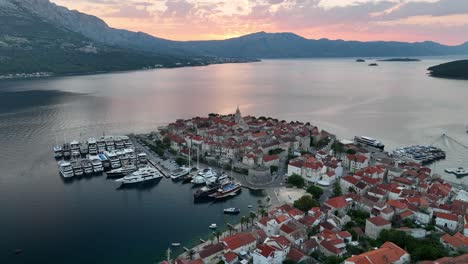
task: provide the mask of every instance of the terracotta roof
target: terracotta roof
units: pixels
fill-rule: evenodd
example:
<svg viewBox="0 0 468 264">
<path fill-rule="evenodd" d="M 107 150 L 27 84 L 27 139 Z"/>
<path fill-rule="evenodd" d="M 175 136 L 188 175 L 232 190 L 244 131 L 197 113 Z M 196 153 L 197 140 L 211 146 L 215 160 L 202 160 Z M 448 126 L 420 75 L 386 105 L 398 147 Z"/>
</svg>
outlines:
<svg viewBox="0 0 468 264">
<path fill-rule="evenodd" d="M 237 258 L 239 257 L 234 253 L 235 252 L 230 251 L 225 254 L 223 256 L 225 260 L 225 261 L 229 263 L 233 261 Z"/>
<path fill-rule="evenodd" d="M 267 162 L 279 159 L 280 158 L 276 155 L 265 155 L 263 158 L 264 161 Z"/>
<path fill-rule="evenodd" d="M 296 249 L 295 248 L 291 248 L 289 254 L 287 255 L 287 259 L 293 260 L 295 263 L 299 263 L 305 256 L 303 253 Z"/>
<path fill-rule="evenodd" d="M 401 259 L 404 255 L 409 254 L 405 250 L 390 242 L 386 242 L 378 249 L 373 250 L 359 255 L 354 256 L 350 258 L 346 259 L 346 262 L 357 264 L 381 264 L 392 263 L 396 262 Z"/>
<path fill-rule="evenodd" d="M 352 176 L 348 176 L 350 175 L 346 176 L 345 176 L 340 179 L 343 180 L 344 180 L 354 185 L 356 185 L 359 181 L 359 180 Z"/>
<path fill-rule="evenodd" d="M 342 251 L 342 250 L 336 247 L 327 241 L 325 240 L 324 240 L 319 244 L 323 247 L 330 252 L 336 255 L 340 254 Z"/>
<path fill-rule="evenodd" d="M 451 236 L 449 234 L 445 234 L 440 238 L 441 242 L 448 244 L 454 247 L 454 248 L 467 247 L 468 245 L 468 238 L 457 232 L 455 235 Z"/>
<path fill-rule="evenodd" d="M 458 221 L 458 219 L 457 215 L 453 214 L 449 214 L 440 212 L 436 212 L 435 214 L 437 218 L 441 218 L 452 221 Z"/>
<path fill-rule="evenodd" d="M 413 215 L 413 212 L 409 210 L 407 210 L 403 212 L 400 214 L 400 216 L 402 219 L 412 216 L 410 215 Z"/>
<path fill-rule="evenodd" d="M 387 204 L 397 209 L 406 209 L 407 207 L 407 205 L 397 200 L 395 200 L 391 199 L 393 200 L 389 200 L 388 199 Z"/>
<path fill-rule="evenodd" d="M 291 217 L 298 216 L 304 216 L 304 212 L 296 208 L 294 208 L 292 209 L 287 212 Z"/>
<path fill-rule="evenodd" d="M 200 258 L 202 258 L 203 259 L 219 253 L 224 251 L 223 246 L 221 243 L 216 243 L 218 244 L 209 245 L 205 247 L 199 252 Z"/>
<path fill-rule="evenodd" d="M 254 242 L 256 241 L 255 237 L 250 233 L 237 233 L 237 234 L 230 236 L 227 237 L 222 240 L 225 244 L 228 249 L 234 250 L 238 248 Z"/>
<path fill-rule="evenodd" d="M 276 250 L 274 247 L 267 245 L 258 245 L 256 250 L 254 251 L 259 254 L 266 258 L 270 257 Z"/>
<path fill-rule="evenodd" d="M 284 214 L 277 216 L 275 219 L 275 221 L 279 224 L 284 222 L 288 220 L 289 218 L 285 215 Z"/>
<path fill-rule="evenodd" d="M 277 243 L 283 247 L 284 248 L 290 246 L 291 243 L 283 236 L 273 236 L 268 238 L 271 241 L 273 241 Z"/>
<path fill-rule="evenodd" d="M 349 204 L 348 203 L 343 196 L 338 196 L 340 197 L 335 197 L 328 200 L 324 202 L 327 205 L 333 208 L 335 208 L 340 209 L 345 207 Z"/>
<path fill-rule="evenodd" d="M 387 225 L 392 223 L 386 220 L 380 216 L 374 216 L 376 217 L 368 218 L 367 220 L 376 226 L 382 226 Z"/>
</svg>

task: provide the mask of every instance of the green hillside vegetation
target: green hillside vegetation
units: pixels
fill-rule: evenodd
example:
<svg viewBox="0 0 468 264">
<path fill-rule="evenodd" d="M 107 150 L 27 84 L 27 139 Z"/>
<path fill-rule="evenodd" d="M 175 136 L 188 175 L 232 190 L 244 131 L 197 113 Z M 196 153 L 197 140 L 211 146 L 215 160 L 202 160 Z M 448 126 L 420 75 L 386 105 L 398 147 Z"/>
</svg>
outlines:
<svg viewBox="0 0 468 264">
<path fill-rule="evenodd" d="M 154 54 L 145 54 L 141 52 L 97 44 L 77 33 L 55 26 L 24 10 L 20 13 L 14 13 L 10 14 L 4 10 L 0 12 L 0 60 L 0 75 L 20 73 L 49 72 L 56 74 L 84 73 L 131 70 L 160 65 L 164 67 L 172 67 L 190 64 L 196 64 L 196 62 L 179 58 Z"/>
<path fill-rule="evenodd" d="M 429 74 L 434 77 L 448 78 L 459 79 L 468 79 L 468 60 L 457 60 L 459 61 L 455 61 L 442 64 L 428 68 Z"/>
</svg>

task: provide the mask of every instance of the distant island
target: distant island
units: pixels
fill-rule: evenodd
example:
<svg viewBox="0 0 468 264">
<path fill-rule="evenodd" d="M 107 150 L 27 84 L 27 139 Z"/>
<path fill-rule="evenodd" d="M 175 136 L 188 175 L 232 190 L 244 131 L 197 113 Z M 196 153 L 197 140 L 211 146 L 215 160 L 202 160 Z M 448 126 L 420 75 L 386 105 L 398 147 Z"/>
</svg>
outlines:
<svg viewBox="0 0 468 264">
<path fill-rule="evenodd" d="M 371 63 L 367 66 L 378 66 L 378 64 L 376 63 Z"/>
<path fill-rule="evenodd" d="M 365 60 L 363 59 L 357 59 L 356 62 L 365 62 Z"/>
<path fill-rule="evenodd" d="M 433 77 L 447 78 L 456 79 L 464 79 L 468 80 L 468 60 L 457 60 L 459 61 L 454 61 L 434 66 L 431 67 L 427 69 L 429 71 L 429 75 Z"/>
<path fill-rule="evenodd" d="M 389 59 L 382 59 L 377 61 L 388 62 L 414 62 L 421 61 L 420 59 L 410 58 L 393 58 Z"/>
</svg>

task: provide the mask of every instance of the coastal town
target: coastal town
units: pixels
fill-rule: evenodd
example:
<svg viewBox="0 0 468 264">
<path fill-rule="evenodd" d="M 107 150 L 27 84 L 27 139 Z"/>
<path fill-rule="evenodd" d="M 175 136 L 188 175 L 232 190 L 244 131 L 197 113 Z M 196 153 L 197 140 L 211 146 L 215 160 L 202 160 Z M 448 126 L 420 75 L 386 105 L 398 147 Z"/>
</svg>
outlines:
<svg viewBox="0 0 468 264">
<path fill-rule="evenodd" d="M 149 148 L 163 155 L 168 152 L 186 165 L 185 159 L 233 171 L 240 181 L 250 188 L 270 190 L 273 196 L 269 204 L 261 204 L 242 217 L 240 224 L 220 227 L 211 240 L 204 241 L 178 256 L 171 256 L 169 249 L 165 263 L 224 263 L 228 264 L 241 263 L 265 264 L 270 263 L 364 263 L 468 263 L 468 196 L 462 186 L 456 186 L 446 181 L 419 162 L 412 161 L 386 153 L 381 146 L 374 146 L 353 140 L 338 140 L 336 136 L 309 123 L 289 122 L 268 117 L 242 116 L 238 107 L 235 114 L 225 115 L 211 114 L 207 116 L 175 121 L 153 133 L 142 136 Z M 160 146 L 166 141 L 168 151 Z"/>
<path fill-rule="evenodd" d="M 351 140 L 339 140 L 336 136 L 309 123 L 280 120 L 269 117 L 242 116 L 239 107 L 234 114 L 222 115 L 212 113 L 205 117 L 178 120 L 147 134 L 123 136 L 105 136 L 83 142 L 75 141 L 54 147 L 54 152 L 63 178 L 67 179 L 93 173 L 104 173 L 124 185 L 138 186 L 164 177 L 201 187 L 194 194 L 194 201 L 230 199 L 240 193 L 241 188 L 266 191 L 266 196 L 245 212 L 236 207 L 223 209 L 225 214 L 241 214 L 240 223 L 218 226 L 214 223 L 209 227 L 214 232 L 209 239 L 200 239 L 200 244 L 189 247 L 175 241 L 169 247 L 164 264 L 212 264 L 223 263 L 227 264 L 334 263 L 357 264 L 402 263 L 468 263 L 468 194 L 462 185 L 452 185 L 423 164 L 445 158 L 445 151 L 431 146 L 411 146 L 389 153 L 382 142 L 371 138 L 358 136 Z M 171 256 L 172 250 L 180 252 L 181 247 L 185 250 L 179 255 Z"/>
</svg>

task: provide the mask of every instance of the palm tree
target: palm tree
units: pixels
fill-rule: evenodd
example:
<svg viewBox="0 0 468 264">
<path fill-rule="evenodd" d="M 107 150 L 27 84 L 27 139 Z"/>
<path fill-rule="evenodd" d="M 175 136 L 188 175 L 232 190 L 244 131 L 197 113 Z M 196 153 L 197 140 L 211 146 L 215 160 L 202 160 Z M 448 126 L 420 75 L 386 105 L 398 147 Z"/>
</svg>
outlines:
<svg viewBox="0 0 468 264">
<path fill-rule="evenodd" d="M 260 214 L 263 218 L 264 217 L 267 215 L 267 211 L 263 208 L 261 209 L 260 210 Z"/>
<path fill-rule="evenodd" d="M 194 256 L 196 253 L 194 249 L 190 249 L 187 254 L 188 254 L 190 260 L 192 260 Z"/>
<path fill-rule="evenodd" d="M 251 220 L 251 226 L 253 226 L 253 222 L 256 218 L 257 217 L 256 213 L 252 211 L 251 213 L 250 211 L 249 217 Z"/>
<path fill-rule="evenodd" d="M 231 237 L 232 233 L 233 229 L 234 231 L 234 227 L 230 224 L 228 222 L 227 227 L 229 231 L 229 234 Z"/>
<path fill-rule="evenodd" d="M 243 230 L 243 226 L 246 222 L 247 220 L 245 216 L 242 216 L 240 220 L 241 228 L 241 232 Z"/>
<path fill-rule="evenodd" d="M 222 236 L 222 232 L 218 230 L 214 232 L 215 237 L 216 236 L 218 244 L 220 241 L 220 236 Z"/>
</svg>

